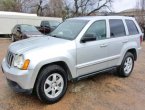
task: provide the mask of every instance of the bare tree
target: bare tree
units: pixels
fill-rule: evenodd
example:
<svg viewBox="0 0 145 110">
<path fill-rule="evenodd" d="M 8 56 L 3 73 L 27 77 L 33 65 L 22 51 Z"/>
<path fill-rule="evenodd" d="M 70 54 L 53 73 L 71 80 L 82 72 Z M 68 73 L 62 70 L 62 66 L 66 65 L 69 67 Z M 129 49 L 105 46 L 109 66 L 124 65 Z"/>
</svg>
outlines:
<svg viewBox="0 0 145 110">
<path fill-rule="evenodd" d="M 49 5 L 50 11 L 51 9 L 51 14 L 54 16 L 62 16 L 62 12 L 64 9 L 64 5 L 62 0 L 50 0 Z"/>
<path fill-rule="evenodd" d="M 25 12 L 24 9 L 25 7 L 26 9 L 27 3 L 28 3 L 32 0 L 1 0 L 0 3 L 0 10 L 3 11 L 8 11 L 21 12 Z"/>
<path fill-rule="evenodd" d="M 37 5 L 37 15 L 38 15 L 42 16 L 43 14 L 42 15 L 43 11 L 42 13 L 43 9 L 42 5 L 43 1 L 41 0 L 39 0 L 39 3 Z"/>
<path fill-rule="evenodd" d="M 71 14 L 73 11 L 71 8 L 71 6 L 72 4 L 66 0 L 63 0 L 63 3 L 64 7 L 63 5 L 64 9 L 62 12 L 63 19 L 69 18 L 71 15 Z"/>
<path fill-rule="evenodd" d="M 91 15 L 93 13 L 95 13 L 100 10 L 106 8 L 110 9 L 112 2 L 112 0 L 1 0 L 0 3 L 0 9 L 4 9 L 5 11 L 9 11 L 24 12 L 37 13 L 37 15 L 42 16 L 50 16 L 61 17 L 66 18 L 74 16 L 78 16 Z"/>
<path fill-rule="evenodd" d="M 106 0 L 104 1 L 106 2 L 102 3 L 101 4 L 102 0 L 98 0 L 97 2 L 97 6 L 86 15 L 90 15 L 95 12 L 105 7 L 105 8 L 109 8 L 107 9 L 111 10 L 110 7 L 113 1 L 111 0 Z"/>
<path fill-rule="evenodd" d="M 21 0 L 22 6 L 24 11 L 25 9 L 27 13 L 28 9 L 30 12 L 34 12 L 35 13 L 39 16 L 43 16 L 43 12 L 46 7 L 43 5 L 44 3 L 43 4 L 44 0 Z"/>
<path fill-rule="evenodd" d="M 140 25 L 143 26 L 145 25 L 144 12 L 145 14 L 145 1 L 144 0 L 141 0 L 137 1 L 137 6 L 136 13 L 136 17 Z"/>
<path fill-rule="evenodd" d="M 90 14 L 94 13 L 99 10 L 105 7 L 109 9 L 110 10 L 111 5 L 113 1 L 111 0 L 74 0 L 74 10 L 73 8 L 74 12 L 73 10 L 74 15 L 73 13 L 74 16 L 85 15 L 92 15 Z"/>
<path fill-rule="evenodd" d="M 1 7 L 3 7 L 3 9 L 1 10 L 6 11 L 10 11 L 21 12 L 22 11 L 21 6 L 20 0 L 2 0 L 1 3 Z"/>
<path fill-rule="evenodd" d="M 137 3 L 137 7 L 142 10 L 144 10 L 145 8 L 145 1 L 143 0 L 138 0 Z"/>
<path fill-rule="evenodd" d="M 3 6 L 2 1 L 0 1 L 0 11 L 4 11 L 4 7 Z"/>
</svg>

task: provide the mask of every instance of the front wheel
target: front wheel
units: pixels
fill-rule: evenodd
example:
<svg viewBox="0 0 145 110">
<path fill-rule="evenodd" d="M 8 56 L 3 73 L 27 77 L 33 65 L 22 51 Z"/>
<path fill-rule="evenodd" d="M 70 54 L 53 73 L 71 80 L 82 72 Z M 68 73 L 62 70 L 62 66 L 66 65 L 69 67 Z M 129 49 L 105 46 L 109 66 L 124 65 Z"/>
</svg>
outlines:
<svg viewBox="0 0 145 110">
<path fill-rule="evenodd" d="M 132 53 L 128 52 L 127 52 L 122 62 L 121 66 L 119 66 L 117 70 L 119 71 L 117 71 L 119 76 L 126 77 L 127 77 L 131 74 L 134 67 L 134 57 Z"/>
<path fill-rule="evenodd" d="M 67 89 L 67 75 L 63 68 L 59 67 L 61 66 L 55 65 L 51 65 L 53 66 L 49 66 L 45 68 L 40 72 L 40 77 L 39 75 L 38 80 L 36 84 L 36 90 L 38 98 L 42 101 L 46 103 L 54 103 L 60 100 L 64 95 Z"/>
</svg>

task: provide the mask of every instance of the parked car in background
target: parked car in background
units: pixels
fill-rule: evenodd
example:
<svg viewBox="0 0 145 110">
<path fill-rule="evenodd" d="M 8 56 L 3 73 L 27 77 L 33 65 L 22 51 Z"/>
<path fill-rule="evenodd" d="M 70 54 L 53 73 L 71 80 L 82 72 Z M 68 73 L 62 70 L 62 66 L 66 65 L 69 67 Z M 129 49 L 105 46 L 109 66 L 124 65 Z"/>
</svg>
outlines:
<svg viewBox="0 0 145 110">
<path fill-rule="evenodd" d="M 39 28 L 38 26 L 37 28 L 40 32 L 44 34 L 48 34 L 54 30 L 61 22 L 56 20 L 48 20 L 50 21 L 46 20 L 48 21 L 42 21 Z"/>
<path fill-rule="evenodd" d="M 28 38 L 33 37 L 45 36 L 40 32 L 39 32 L 37 28 L 35 26 L 23 24 L 18 24 L 20 25 L 16 25 L 12 30 L 11 38 L 12 42 L 19 40 Z"/>
<path fill-rule="evenodd" d="M 44 21 L 50 20 L 54 20 L 62 22 L 62 18 L 54 17 L 41 17 L 36 15 L 38 14 L 29 14 L 17 12 L 16 12 L 0 11 L 0 25 L 1 23 L 0 28 L 0 35 L 10 35 L 11 33 L 12 28 L 16 25 L 19 24 L 27 24 L 35 26 L 40 26 L 41 22 L 41 21 L 46 20 Z"/>
</svg>

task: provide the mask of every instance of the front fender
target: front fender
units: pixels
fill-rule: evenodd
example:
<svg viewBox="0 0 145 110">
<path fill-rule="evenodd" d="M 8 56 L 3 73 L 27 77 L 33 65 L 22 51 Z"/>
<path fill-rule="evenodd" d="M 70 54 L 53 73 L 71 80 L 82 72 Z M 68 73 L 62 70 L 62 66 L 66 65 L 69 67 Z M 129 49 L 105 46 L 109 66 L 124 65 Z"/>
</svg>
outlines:
<svg viewBox="0 0 145 110">
<path fill-rule="evenodd" d="M 75 65 L 75 61 L 67 58 L 65 57 L 58 57 L 60 58 L 56 57 L 58 58 L 53 58 L 46 60 L 44 60 L 40 62 L 34 67 L 33 76 L 31 80 L 32 80 L 33 87 L 35 83 L 35 82 L 40 70 L 44 65 L 51 64 L 57 62 L 61 62 L 59 61 L 65 62 L 69 69 L 71 73 L 73 79 L 74 78 L 77 76 L 76 71 Z"/>
</svg>

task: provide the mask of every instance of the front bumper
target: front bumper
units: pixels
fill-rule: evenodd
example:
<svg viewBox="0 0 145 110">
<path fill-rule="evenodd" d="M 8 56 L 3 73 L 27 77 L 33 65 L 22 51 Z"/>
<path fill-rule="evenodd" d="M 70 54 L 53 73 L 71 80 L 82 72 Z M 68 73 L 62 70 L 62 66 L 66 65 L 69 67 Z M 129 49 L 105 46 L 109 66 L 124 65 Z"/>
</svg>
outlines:
<svg viewBox="0 0 145 110">
<path fill-rule="evenodd" d="M 11 88 L 17 92 L 21 92 L 30 93 L 32 92 L 33 86 L 34 84 L 32 82 L 33 74 L 32 76 L 33 70 L 20 70 L 14 67 L 10 67 L 10 69 L 7 64 L 5 58 L 2 63 L 2 70 L 8 80 L 8 84 L 9 84 Z"/>
<path fill-rule="evenodd" d="M 17 83 L 8 79 L 7 80 L 8 84 L 15 92 L 20 93 L 31 94 L 32 93 L 32 89 L 24 89 L 20 87 Z"/>
</svg>

